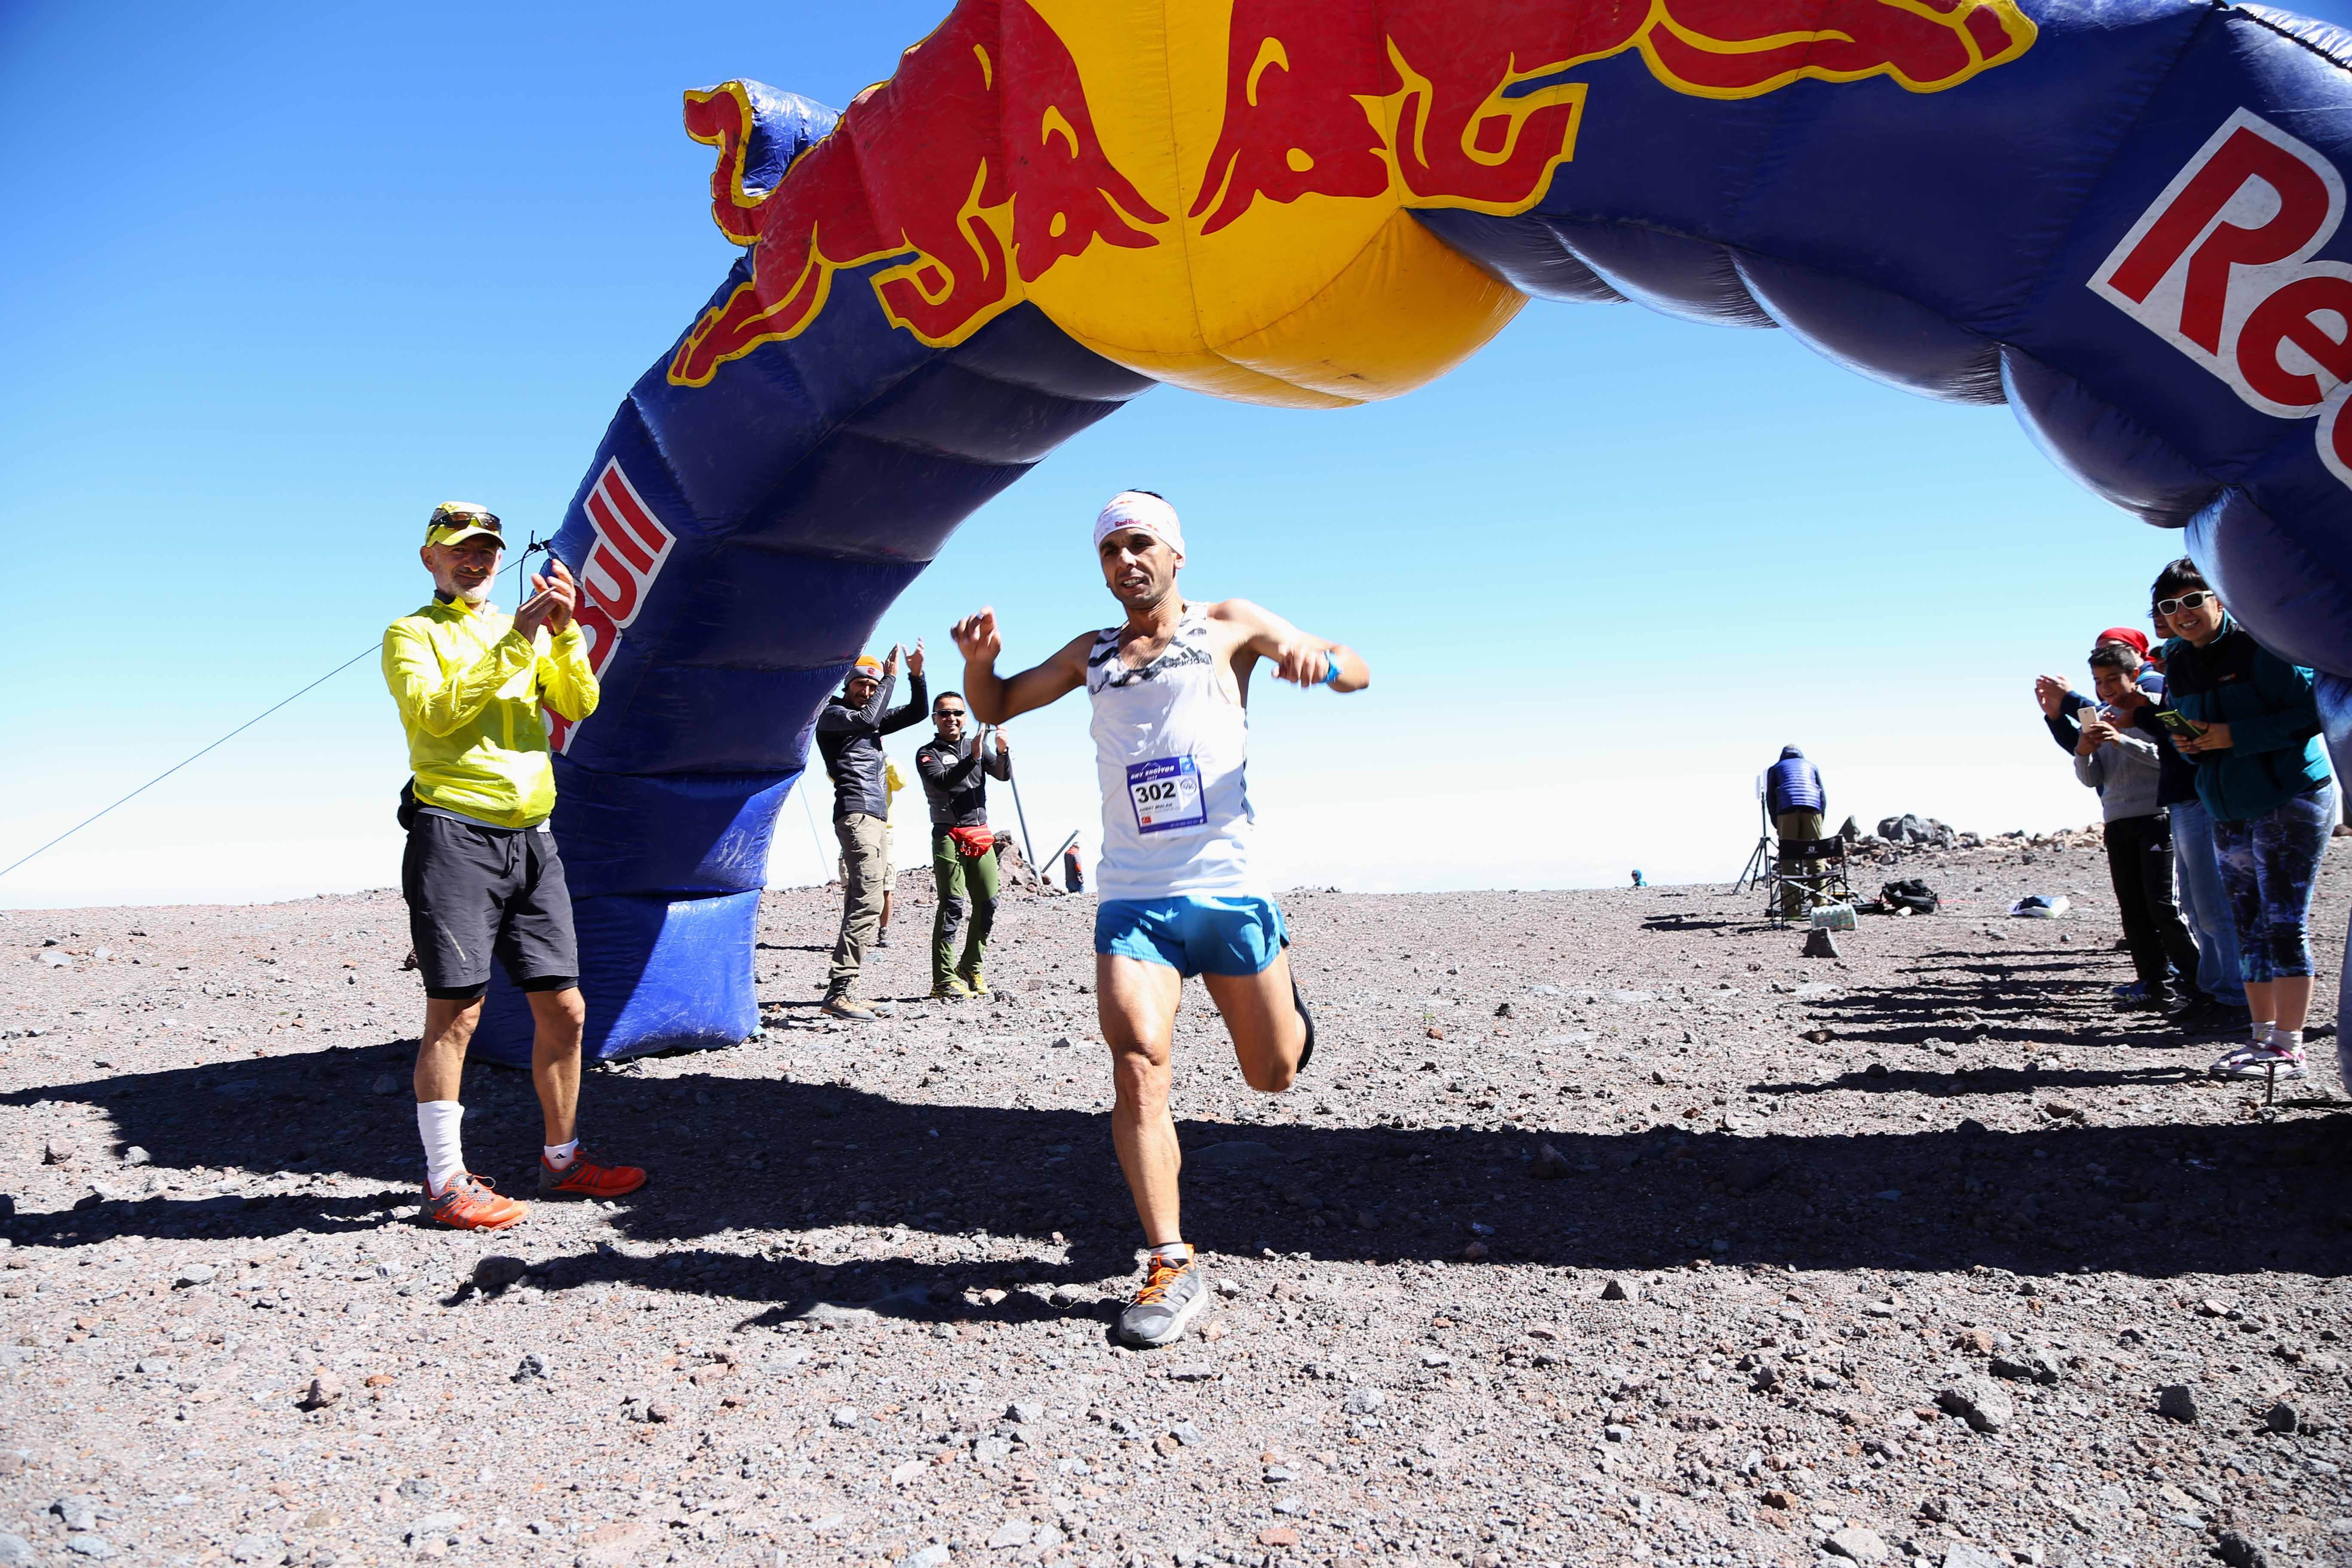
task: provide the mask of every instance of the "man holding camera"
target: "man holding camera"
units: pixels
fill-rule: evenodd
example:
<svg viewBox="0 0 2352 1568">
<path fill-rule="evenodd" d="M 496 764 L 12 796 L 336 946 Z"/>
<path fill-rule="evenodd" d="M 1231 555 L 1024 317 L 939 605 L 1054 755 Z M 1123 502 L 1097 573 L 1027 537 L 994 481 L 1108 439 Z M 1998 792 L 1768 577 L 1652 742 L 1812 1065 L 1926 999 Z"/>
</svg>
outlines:
<svg viewBox="0 0 2352 1568">
<path fill-rule="evenodd" d="M 413 774 L 400 813 L 408 835 L 402 880 L 427 1003 L 415 1079 L 429 1216 L 458 1229 L 501 1230 L 524 1217 L 528 1208 L 466 1170 L 460 1142 L 462 1070 L 496 958 L 526 997 L 535 1022 L 532 1071 L 545 1125 L 537 1185 L 541 1196 L 611 1198 L 637 1189 L 647 1178 L 641 1168 L 601 1164 L 579 1142 L 575 1121 L 585 1008 L 577 983 L 578 953 L 562 866 L 547 823 L 556 797 L 543 707 L 576 722 L 594 711 L 600 689 L 573 614 L 577 585 L 556 559 L 510 619 L 488 602 L 503 557 L 502 526 L 495 514 L 470 503 L 445 502 L 432 512 L 421 557 L 436 585 L 432 602 L 392 624 L 383 637 L 383 669 L 406 732 Z"/>
</svg>

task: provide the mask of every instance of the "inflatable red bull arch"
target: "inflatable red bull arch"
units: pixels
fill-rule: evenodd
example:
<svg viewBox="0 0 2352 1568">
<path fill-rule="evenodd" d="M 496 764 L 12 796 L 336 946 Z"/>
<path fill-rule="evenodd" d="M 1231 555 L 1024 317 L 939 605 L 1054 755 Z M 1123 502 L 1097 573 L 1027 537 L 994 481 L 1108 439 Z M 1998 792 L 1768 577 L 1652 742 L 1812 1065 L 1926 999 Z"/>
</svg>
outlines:
<svg viewBox="0 0 2352 1568">
<path fill-rule="evenodd" d="M 966 0 L 843 113 L 745 79 L 687 94 L 687 132 L 714 148 L 713 216 L 746 254 L 617 412 L 556 539 L 576 574 L 604 700 L 591 720 L 556 730 L 559 834 L 576 904 L 595 1054 L 737 1042 L 757 1026 L 751 949 L 773 821 L 805 762 L 814 716 L 889 604 L 966 516 L 1066 439 L 1157 383 L 1284 407 L 1336 408 L 1409 392 L 1471 355 L 1530 300 L 1637 304 L 1702 323 L 1782 330 L 1858 373 L 1936 399 L 2009 405 L 2033 441 L 2081 483 L 2185 542 L 2242 621 L 2273 648 L 2316 669 L 2336 755 L 2352 753 L 2352 245 L 2343 225 L 2352 148 L 2352 34 L 2280 11 L 2191 0 Z M 528 1016 L 501 993 L 483 1037 L 495 1055 L 528 1058 Z"/>
</svg>

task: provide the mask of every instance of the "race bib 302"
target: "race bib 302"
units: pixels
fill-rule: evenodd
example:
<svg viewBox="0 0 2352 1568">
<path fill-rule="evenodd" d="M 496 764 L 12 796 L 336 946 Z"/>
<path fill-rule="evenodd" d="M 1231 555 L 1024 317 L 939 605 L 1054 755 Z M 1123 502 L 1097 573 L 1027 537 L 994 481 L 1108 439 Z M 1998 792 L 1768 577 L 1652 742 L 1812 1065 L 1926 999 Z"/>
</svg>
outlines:
<svg viewBox="0 0 2352 1568">
<path fill-rule="evenodd" d="M 1158 759 L 1129 766 L 1126 773 L 1127 786 L 1139 831 L 1143 834 L 1195 833 L 1205 830 L 1206 817 L 1201 779 L 1192 758 L 1189 756 Z"/>
</svg>

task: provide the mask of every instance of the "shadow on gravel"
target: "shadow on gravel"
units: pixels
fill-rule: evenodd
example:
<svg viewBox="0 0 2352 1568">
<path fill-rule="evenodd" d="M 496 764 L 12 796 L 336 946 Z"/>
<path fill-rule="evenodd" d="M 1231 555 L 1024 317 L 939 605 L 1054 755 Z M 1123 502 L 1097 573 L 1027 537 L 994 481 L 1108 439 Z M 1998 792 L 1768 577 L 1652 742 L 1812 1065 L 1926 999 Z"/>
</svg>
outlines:
<svg viewBox="0 0 2352 1568">
<path fill-rule="evenodd" d="M 1872 1092 L 1913 1092 L 1941 1096 L 1951 1094 L 2031 1094 L 2069 1089 L 2167 1085 L 2205 1080 L 2207 1065 L 2201 1057 L 2136 1068 L 2039 1068 L 2032 1070 L 1990 1066 L 1931 1072 L 1879 1068 L 1849 1072 L 1830 1079 L 1752 1085 L 1748 1092 L 1782 1096 L 1816 1094 L 1841 1090 Z"/>
<path fill-rule="evenodd" d="M 2332 1276 L 2352 1258 L 2346 1191 L 2352 1170 L 2352 1114 L 2220 1125 L 2086 1126 L 1797 1136 L 1672 1131 L 1590 1134 L 1315 1125 L 1312 1076 L 1277 1124 L 1186 1124 L 1188 1234 L 1207 1251 L 1378 1261 L 1437 1259 L 1627 1269 L 1693 1261 L 1948 1271 L 1980 1263 L 2035 1273 L 2079 1267 L 2149 1276 L 2277 1270 Z M 611 1216 L 625 1236 L 663 1248 L 647 1259 L 607 1250 L 550 1258 L 523 1227 L 506 1249 L 539 1260 L 541 1283 L 573 1287 L 615 1280 L 740 1300 L 755 1321 L 799 1312 L 816 1300 L 898 1300 L 906 1311 L 961 1317 L 1053 1311 L 1019 1290 L 983 1310 L 962 1305 L 962 1289 L 1131 1276 L 1137 1231 L 1101 1113 L 899 1102 L 845 1088 L 689 1074 L 667 1079 L 594 1074 L 583 1092 L 587 1134 L 603 1149 L 653 1168 L 656 1180 Z M 95 1191 L 69 1212 L 17 1215 L 5 1226 L 18 1241 L 85 1247 L 126 1235 L 232 1239 L 388 1226 L 408 1194 L 370 1200 L 322 1194 L 207 1196 L 204 1182 L 156 1197 L 137 1196 L 149 1175 L 328 1169 L 404 1183 L 416 1173 L 405 1041 L 23 1090 L 0 1101 L 81 1100 L 109 1114 L 121 1142 L 153 1152 L 152 1170 L 94 1163 Z M 468 1142 L 478 1169 L 526 1192 L 539 1125 L 527 1075 L 480 1071 L 468 1077 Z M 870 1234 L 863 1242 L 809 1234 L 849 1225 L 1030 1239 L 1038 1252 L 1029 1262 L 921 1263 Z M 2159 1074 L 1970 1074 L 1971 1091 L 2160 1082 Z M 772 1232 L 761 1258 L 698 1240 L 743 1229 Z M 1789 1089 L 1901 1087 L 1893 1075 Z M 396 1092 L 370 1092 L 389 1071 Z"/>
</svg>

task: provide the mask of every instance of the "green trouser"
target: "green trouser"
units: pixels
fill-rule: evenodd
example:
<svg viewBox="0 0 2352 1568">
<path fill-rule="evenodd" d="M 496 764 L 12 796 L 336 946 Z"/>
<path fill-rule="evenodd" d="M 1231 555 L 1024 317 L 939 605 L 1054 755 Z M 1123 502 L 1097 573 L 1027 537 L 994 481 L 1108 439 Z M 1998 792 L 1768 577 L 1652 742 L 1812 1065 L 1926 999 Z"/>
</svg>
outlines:
<svg viewBox="0 0 2352 1568">
<path fill-rule="evenodd" d="M 981 972 L 984 947 L 992 928 L 1000 889 L 999 865 L 993 852 L 968 858 L 960 852 L 954 840 L 943 833 L 934 832 L 933 869 L 937 892 L 932 950 L 934 988 L 947 984 L 959 972 L 967 976 Z M 964 927 L 968 910 L 970 922 L 963 935 L 963 949 L 960 963 L 954 954 L 959 929 Z"/>
</svg>

